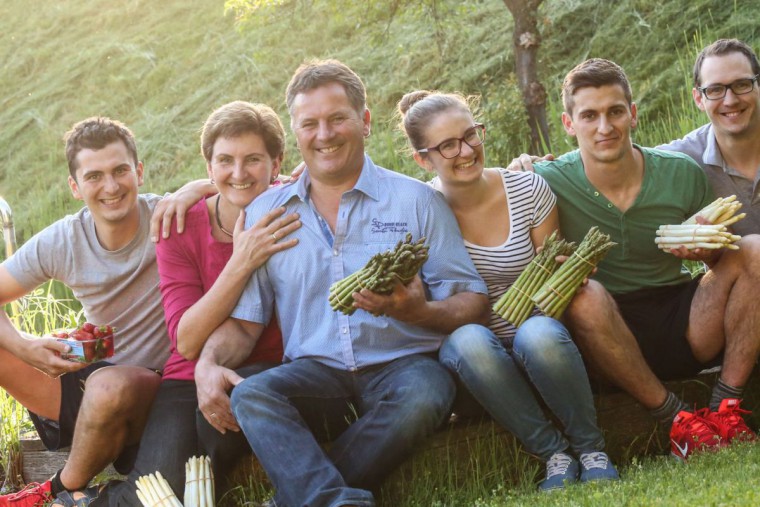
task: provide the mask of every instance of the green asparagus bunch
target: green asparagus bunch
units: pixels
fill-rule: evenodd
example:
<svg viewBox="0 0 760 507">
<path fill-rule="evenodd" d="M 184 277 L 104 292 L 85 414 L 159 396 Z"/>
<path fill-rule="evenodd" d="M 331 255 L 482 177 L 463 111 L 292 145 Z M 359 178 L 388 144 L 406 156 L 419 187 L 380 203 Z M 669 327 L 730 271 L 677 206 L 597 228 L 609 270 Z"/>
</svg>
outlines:
<svg viewBox="0 0 760 507">
<path fill-rule="evenodd" d="M 330 288 L 329 302 L 332 309 L 350 315 L 355 312 L 353 294 L 365 288 L 379 294 L 391 294 L 397 280 L 406 285 L 412 280 L 428 257 L 428 246 L 424 244 L 425 238 L 420 238 L 417 242 L 412 242 L 412 235 L 408 233 L 404 241 L 400 241 L 394 249 L 374 255 L 362 269 L 332 284 Z"/>
<path fill-rule="evenodd" d="M 587 277 L 606 254 L 616 243 L 610 241 L 609 235 L 600 232 L 597 227 L 592 227 L 587 233 L 583 240 L 567 261 L 563 263 L 532 298 L 535 303 L 545 315 L 557 319 L 561 316 L 583 281 Z"/>
<path fill-rule="evenodd" d="M 516 327 L 521 326 L 530 315 L 534 307 L 531 297 L 541 288 L 544 283 L 556 270 L 559 265 L 555 258 L 560 255 L 568 256 L 574 252 L 576 247 L 575 243 L 569 243 L 562 239 L 557 239 L 557 230 L 545 239 L 541 250 L 531 261 L 508 290 L 497 300 L 493 307 L 494 312 Z"/>
</svg>

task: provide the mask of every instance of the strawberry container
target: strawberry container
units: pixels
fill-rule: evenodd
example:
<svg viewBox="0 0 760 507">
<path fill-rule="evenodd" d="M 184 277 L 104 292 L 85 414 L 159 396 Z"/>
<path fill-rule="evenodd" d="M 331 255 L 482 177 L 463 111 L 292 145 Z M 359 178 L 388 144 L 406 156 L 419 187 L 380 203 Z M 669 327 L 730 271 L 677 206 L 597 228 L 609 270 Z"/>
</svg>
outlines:
<svg viewBox="0 0 760 507">
<path fill-rule="evenodd" d="M 67 353 L 62 353 L 61 357 L 70 361 L 90 363 L 100 361 L 114 356 L 114 342 L 113 329 L 109 326 L 101 326 L 97 327 L 90 324 L 86 323 L 71 332 L 60 332 L 53 335 L 59 342 L 69 345 L 71 350 Z"/>
</svg>

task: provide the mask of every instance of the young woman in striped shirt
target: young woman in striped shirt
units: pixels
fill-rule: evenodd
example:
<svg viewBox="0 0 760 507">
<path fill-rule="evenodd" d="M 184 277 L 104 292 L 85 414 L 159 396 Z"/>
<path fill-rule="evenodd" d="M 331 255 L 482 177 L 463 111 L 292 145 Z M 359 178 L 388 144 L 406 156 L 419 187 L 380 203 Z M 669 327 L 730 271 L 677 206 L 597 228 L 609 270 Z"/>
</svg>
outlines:
<svg viewBox="0 0 760 507">
<path fill-rule="evenodd" d="M 488 327 L 472 324 L 460 328 L 446 339 L 440 351 L 440 361 L 455 374 L 461 384 L 494 419 L 515 435 L 527 450 L 547 463 L 546 478 L 538 485 L 541 490 L 559 489 L 572 482 L 618 479 L 617 472 L 605 453 L 603 436 L 597 425 L 593 398 L 583 361 L 567 330 L 559 321 L 535 314 L 517 330 L 493 312 Z M 476 122 L 467 100 L 462 95 L 416 90 L 405 95 L 397 106 L 402 117 L 401 128 L 409 140 L 416 163 L 437 176 L 432 183 L 445 197 L 454 212 L 472 260 L 488 287 L 492 304 L 510 287 L 535 254 L 535 250 L 558 226 L 556 199 L 547 183 L 537 174 L 486 168 L 484 159 L 485 125 Z M 543 402 L 562 424 L 563 431 L 546 417 L 541 406 Z"/>
</svg>

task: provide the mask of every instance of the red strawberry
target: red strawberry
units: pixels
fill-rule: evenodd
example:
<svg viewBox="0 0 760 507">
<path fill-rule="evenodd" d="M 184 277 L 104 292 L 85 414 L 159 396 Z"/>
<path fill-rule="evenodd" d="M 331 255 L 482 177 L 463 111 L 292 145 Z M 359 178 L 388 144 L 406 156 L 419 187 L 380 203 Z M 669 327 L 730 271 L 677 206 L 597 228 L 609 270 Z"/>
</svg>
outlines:
<svg viewBox="0 0 760 507">
<path fill-rule="evenodd" d="M 98 356 L 97 347 L 97 342 L 91 341 L 82 344 L 84 356 L 85 361 L 90 362 L 95 361 L 102 358 Z"/>
<path fill-rule="evenodd" d="M 75 330 L 72 337 L 80 341 L 93 340 L 94 338 L 93 334 L 82 329 L 78 329 L 80 330 Z"/>
<path fill-rule="evenodd" d="M 81 327 L 81 329 L 89 333 L 93 333 L 95 327 L 92 323 L 88 322 L 85 322 Z"/>
</svg>

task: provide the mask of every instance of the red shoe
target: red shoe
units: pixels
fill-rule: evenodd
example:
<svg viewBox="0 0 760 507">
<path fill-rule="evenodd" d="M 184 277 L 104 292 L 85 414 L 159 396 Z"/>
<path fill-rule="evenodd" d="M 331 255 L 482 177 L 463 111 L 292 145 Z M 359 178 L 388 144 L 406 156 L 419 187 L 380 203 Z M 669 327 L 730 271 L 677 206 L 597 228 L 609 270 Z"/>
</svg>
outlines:
<svg viewBox="0 0 760 507">
<path fill-rule="evenodd" d="M 682 411 L 678 413 L 673 422 L 670 433 L 671 449 L 671 454 L 678 459 L 685 461 L 693 452 L 704 450 L 714 450 L 720 447 L 721 443 L 721 439 L 712 423 L 706 418 L 709 413 L 709 409 L 703 409 L 693 413 Z"/>
<path fill-rule="evenodd" d="M 745 441 L 753 441 L 758 437 L 746 424 L 741 414 L 750 414 L 750 411 L 738 408 L 741 400 L 732 398 L 722 400 L 718 410 L 714 412 L 710 412 L 707 418 L 716 429 L 718 434 L 726 445 L 730 443 L 734 440 Z"/>
<path fill-rule="evenodd" d="M 51 491 L 51 481 L 47 481 L 43 483 L 30 483 L 25 488 L 18 492 L 0 496 L 0 507 L 12 506 L 13 507 L 41 507 L 52 501 L 53 497 Z"/>
</svg>

